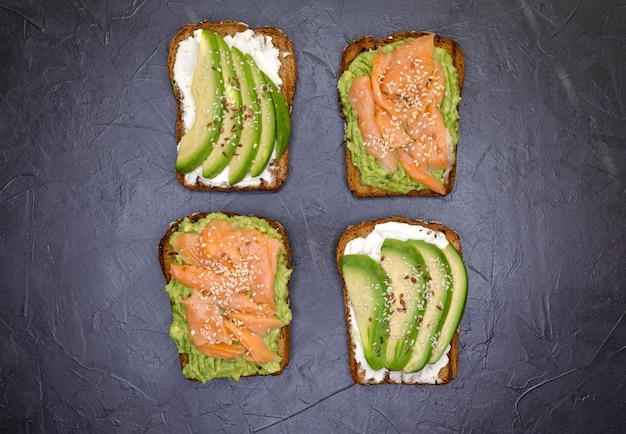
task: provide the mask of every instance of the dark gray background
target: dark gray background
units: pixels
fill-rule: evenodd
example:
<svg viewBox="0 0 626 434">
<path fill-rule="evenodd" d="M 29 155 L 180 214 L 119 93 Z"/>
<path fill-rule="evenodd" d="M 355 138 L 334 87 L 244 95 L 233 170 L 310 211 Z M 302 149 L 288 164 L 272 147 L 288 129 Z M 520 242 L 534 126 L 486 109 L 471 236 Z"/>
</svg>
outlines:
<svg viewBox="0 0 626 434">
<path fill-rule="evenodd" d="M 626 428 L 625 216 L 626 114 L 626 8 L 613 1 L 389 1 L 381 2 L 269 1 L 260 6 L 235 0 L 213 2 L 58 0 L 25 2 L 1 0 L 0 9 L 0 429 L 12 432 L 205 432 L 213 430 L 287 432 L 623 432 Z M 293 312 L 291 361 L 282 376 L 196 384 L 182 378 L 175 348 L 167 333 L 171 315 L 157 258 L 158 241 L 171 221 L 194 212 L 219 210 L 259 214 L 281 221 L 291 239 L 294 272 L 290 287 Z M 281 28 L 294 40 L 299 76 L 293 112 L 290 168 L 287 181 L 277 194 L 188 192 L 175 181 L 174 101 L 168 81 L 166 56 L 171 37 L 184 22 L 228 19 Z M 393 214 L 442 222 L 459 232 L 469 272 L 470 294 L 461 328 L 458 378 L 444 387 L 356 386 L 349 377 L 344 310 L 333 250 L 341 232 L 352 224 Z M 351 39 L 368 34 L 379 37 L 401 30 L 430 30 L 459 41 L 467 60 L 461 113 L 457 184 L 448 198 L 354 199 L 345 181 L 342 121 L 338 110 L 336 84 L 341 51 Z"/>
</svg>

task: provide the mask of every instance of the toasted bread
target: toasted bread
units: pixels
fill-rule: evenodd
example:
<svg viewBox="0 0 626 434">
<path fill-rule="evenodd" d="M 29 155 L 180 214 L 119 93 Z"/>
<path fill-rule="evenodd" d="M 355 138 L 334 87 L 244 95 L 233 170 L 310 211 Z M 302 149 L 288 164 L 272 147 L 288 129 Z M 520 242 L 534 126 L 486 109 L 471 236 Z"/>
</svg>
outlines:
<svg viewBox="0 0 626 434">
<path fill-rule="evenodd" d="M 355 197 L 359 198 L 385 196 L 444 196 L 450 193 L 454 185 L 456 176 L 456 158 L 445 182 L 443 195 L 428 189 L 410 190 L 407 194 L 361 184 L 361 173 L 353 162 L 352 154 L 346 143 L 345 150 L 345 161 L 348 184 Z M 354 59 L 360 54 L 367 51 L 377 50 L 385 45 L 411 38 L 416 38 L 427 34 L 427 32 L 411 32 L 401 32 L 379 39 L 369 36 L 364 36 L 355 40 L 345 47 L 343 53 L 339 71 L 340 77 L 348 68 Z M 458 76 L 459 93 L 462 93 L 464 78 L 465 65 L 464 56 L 459 44 L 453 40 L 436 34 L 434 40 L 435 46 L 445 49 L 450 55 Z M 340 96 L 339 103 L 342 118 L 346 118 Z M 349 137 L 345 137 L 345 141 L 349 141 Z"/>
<path fill-rule="evenodd" d="M 352 329 L 356 326 L 351 319 L 349 299 L 342 271 L 342 260 L 347 244 L 357 238 L 364 238 L 373 231 L 377 224 L 392 222 L 423 226 L 443 234 L 451 245 L 462 255 L 459 236 L 456 232 L 437 222 L 426 222 L 418 220 L 412 220 L 397 216 L 393 216 L 385 219 L 364 222 L 347 228 L 340 237 L 336 249 L 336 262 L 343 285 L 343 291 L 348 337 L 350 374 L 355 383 L 363 385 L 386 384 L 434 384 L 421 382 L 402 382 L 397 376 L 393 376 L 391 372 L 387 371 L 382 378 L 368 378 L 365 367 L 361 366 L 356 357 L 356 343 L 354 342 Z M 440 385 L 450 382 L 457 375 L 459 330 L 457 329 L 451 342 L 448 354 L 448 363 L 439 370 L 435 384 Z"/>
<path fill-rule="evenodd" d="M 170 265 L 176 261 L 178 255 L 169 242 L 172 235 L 179 230 L 179 226 L 186 220 L 190 223 L 195 223 L 207 217 L 210 213 L 196 213 L 184 218 L 179 219 L 171 223 L 167 231 L 163 236 L 160 241 L 158 249 L 158 257 L 162 272 L 166 282 L 169 283 L 172 278 L 170 270 Z M 271 375 L 280 375 L 289 362 L 290 358 L 290 328 L 288 323 L 281 328 L 277 343 L 277 353 L 280 358 L 280 364 L 279 369 L 271 373 Z M 284 256 L 286 263 L 286 267 L 290 272 L 291 268 L 291 252 L 286 232 L 281 224 L 273 220 L 256 215 L 244 216 L 264 220 L 275 230 L 280 234 L 285 252 Z M 189 362 L 189 353 L 179 351 L 179 357 L 182 370 Z M 233 213 L 223 212 L 222 214 L 227 217 L 233 217 L 238 215 Z M 186 377 L 193 381 L 204 381 L 200 379 Z M 264 375 L 262 374 L 245 374 L 243 376 Z M 286 298 L 287 307 L 289 305 L 289 294 Z"/>
<path fill-rule="evenodd" d="M 212 22 L 203 21 L 196 24 L 186 24 L 175 34 L 170 43 L 168 55 L 168 68 L 170 80 L 177 105 L 176 118 L 176 143 L 178 144 L 184 134 L 183 115 L 183 104 L 180 90 L 174 78 L 174 67 L 179 44 L 184 40 L 193 36 L 194 31 L 201 29 L 209 30 L 223 37 L 248 30 L 249 26 L 243 23 L 231 21 Z M 279 73 L 282 83 L 279 88 L 291 112 L 296 88 L 297 74 L 297 65 L 293 45 L 288 36 L 280 30 L 272 27 L 262 27 L 253 29 L 254 35 L 261 35 L 271 38 L 271 42 L 279 51 L 280 66 Z M 194 184 L 185 180 L 185 175 L 177 171 L 176 176 L 179 183 L 191 190 L 214 190 L 219 191 L 252 190 L 276 191 L 286 180 L 289 163 L 289 146 L 279 160 L 270 162 L 268 169 L 271 173 L 271 180 L 262 179 L 258 185 L 242 186 L 237 185 L 231 186 L 212 186 L 197 180 Z"/>
</svg>

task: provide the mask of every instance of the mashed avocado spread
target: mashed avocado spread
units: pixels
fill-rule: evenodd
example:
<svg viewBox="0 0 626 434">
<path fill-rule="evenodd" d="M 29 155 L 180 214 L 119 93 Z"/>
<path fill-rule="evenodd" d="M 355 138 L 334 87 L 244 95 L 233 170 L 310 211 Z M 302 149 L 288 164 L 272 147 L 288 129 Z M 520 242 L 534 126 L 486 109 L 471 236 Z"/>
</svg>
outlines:
<svg viewBox="0 0 626 434">
<path fill-rule="evenodd" d="M 169 331 L 171 337 L 180 353 L 187 353 L 190 359 L 182 371 L 185 377 L 194 379 L 204 383 L 215 378 L 232 378 L 237 382 L 241 376 L 260 375 L 265 375 L 277 372 L 280 368 L 280 357 L 277 361 L 260 365 L 243 359 L 229 360 L 213 358 L 200 353 L 187 339 L 188 329 L 184 306 L 181 301 L 191 295 L 192 289 L 184 285 L 172 278 L 165 288 L 171 301 L 173 318 Z M 248 216 L 234 216 L 230 217 L 221 213 L 213 213 L 195 223 L 186 218 L 178 225 L 178 231 L 171 235 L 170 241 L 181 233 L 201 233 L 206 224 L 217 219 L 225 220 L 233 224 L 237 227 L 251 227 L 271 237 L 283 241 L 280 233 L 265 220 Z M 279 255 L 277 269 L 274 282 L 276 309 L 276 316 L 287 325 L 291 320 L 292 314 L 287 302 L 288 294 L 288 282 L 292 270 L 287 267 L 286 252 L 283 248 Z M 270 350 L 278 355 L 278 341 L 281 329 L 276 329 L 269 332 L 263 339 Z M 176 262 L 184 264 L 182 260 L 177 257 Z"/>
<path fill-rule="evenodd" d="M 371 76 L 373 58 L 376 51 L 368 51 L 361 54 L 354 59 L 347 70 L 343 73 L 338 82 L 338 89 L 346 122 L 346 143 L 351 153 L 353 162 L 359 170 L 361 175 L 360 182 L 364 185 L 404 194 L 410 191 L 426 189 L 424 185 L 408 176 L 400 164 L 394 173 L 389 173 L 385 171 L 377 159 L 366 153 L 356 114 L 348 100 L 348 94 L 355 78 L 364 75 Z M 445 93 L 440 108 L 445 124 L 452 136 L 455 149 L 459 138 L 458 133 L 458 114 L 457 107 L 461 99 L 458 83 L 458 76 L 451 57 L 447 51 L 438 47 L 434 47 L 433 58 L 439 61 L 444 69 L 445 81 Z M 408 39 L 380 47 L 383 52 L 389 52 L 412 39 Z M 439 180 L 444 181 L 447 176 L 444 169 L 430 170 Z"/>
</svg>

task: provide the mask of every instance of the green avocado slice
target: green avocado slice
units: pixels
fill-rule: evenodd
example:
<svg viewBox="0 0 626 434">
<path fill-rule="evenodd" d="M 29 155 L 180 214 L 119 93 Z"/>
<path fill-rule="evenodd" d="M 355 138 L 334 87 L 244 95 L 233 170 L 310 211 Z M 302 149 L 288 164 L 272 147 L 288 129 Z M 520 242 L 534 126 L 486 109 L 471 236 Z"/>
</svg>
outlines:
<svg viewBox="0 0 626 434">
<path fill-rule="evenodd" d="M 272 99 L 274 104 L 276 115 L 276 160 L 280 159 L 286 150 L 288 145 L 291 131 L 290 122 L 291 122 L 290 117 L 289 108 L 283 96 L 276 85 L 269 77 L 264 76 L 270 87 Z"/>
<path fill-rule="evenodd" d="M 389 337 L 387 347 L 385 367 L 393 371 L 401 371 L 412 356 L 414 343 L 420 327 L 419 319 L 423 317 L 425 306 L 425 299 L 428 275 L 424 259 L 418 250 L 411 242 L 392 239 L 385 239 L 381 248 L 381 263 L 391 280 L 391 300 L 389 326 Z"/>
<path fill-rule="evenodd" d="M 246 59 L 250 66 L 256 89 L 260 109 L 261 125 L 261 131 L 258 151 L 250 169 L 251 176 L 255 177 L 260 175 L 266 167 L 270 159 L 274 149 L 276 134 L 276 118 L 274 105 L 270 91 L 270 86 L 265 75 L 261 71 L 252 57 L 246 53 Z"/>
<path fill-rule="evenodd" d="M 442 251 L 446 258 L 449 264 L 453 282 L 451 289 L 451 295 L 448 308 L 444 312 L 443 324 L 437 341 L 433 349 L 428 363 L 434 363 L 439 360 L 450 343 L 457 329 L 462 318 L 466 303 L 468 287 L 468 279 L 466 267 L 460 255 L 452 245 L 447 245 Z"/>
<path fill-rule="evenodd" d="M 239 182 L 249 173 L 251 166 L 259 148 L 259 141 L 261 130 L 261 114 L 257 96 L 255 83 L 250 66 L 244 55 L 240 50 L 233 46 L 231 50 L 233 65 L 238 81 L 242 103 L 241 107 L 242 121 L 240 138 L 238 148 L 232 157 L 230 162 L 229 179 L 229 184 L 233 185 Z"/>
<path fill-rule="evenodd" d="M 404 368 L 404 372 L 411 373 L 421 370 L 429 361 L 435 343 L 438 339 L 443 322 L 443 314 L 449 305 L 452 282 L 450 268 L 446 257 L 440 249 L 434 245 L 421 240 L 410 240 L 423 257 L 430 277 L 426 290 L 426 305 L 411 357 Z"/>
<path fill-rule="evenodd" d="M 196 117 L 194 123 L 188 132 L 181 137 L 176 163 L 177 171 L 186 174 L 200 166 L 213 149 L 213 145 L 219 136 L 222 122 L 223 107 L 219 102 L 219 96 L 223 94 L 223 77 L 219 71 L 221 59 L 218 53 L 217 41 L 215 39 L 216 35 L 204 29 L 201 33 L 191 89 L 194 96 L 196 108 Z"/>
<path fill-rule="evenodd" d="M 231 51 L 224 40 L 220 36 L 214 35 L 218 45 L 221 64 L 221 70 L 224 83 L 224 91 L 220 98 L 224 107 L 223 118 L 223 122 L 217 142 L 209 156 L 204 160 L 202 170 L 202 176 L 206 178 L 213 178 L 222 172 L 228 165 L 238 145 L 242 127 L 241 98 L 241 94 L 238 83 L 239 79 L 235 73 L 233 66 Z"/>
<path fill-rule="evenodd" d="M 389 304 L 386 300 L 388 295 L 389 285 L 389 279 L 386 273 L 378 262 L 366 255 L 357 254 L 343 255 L 342 262 L 342 272 L 350 303 L 354 311 L 356 323 L 360 336 L 365 358 L 370 367 L 375 370 L 383 368 L 385 363 L 387 340 L 389 328 L 387 324 L 389 313 Z"/>
</svg>

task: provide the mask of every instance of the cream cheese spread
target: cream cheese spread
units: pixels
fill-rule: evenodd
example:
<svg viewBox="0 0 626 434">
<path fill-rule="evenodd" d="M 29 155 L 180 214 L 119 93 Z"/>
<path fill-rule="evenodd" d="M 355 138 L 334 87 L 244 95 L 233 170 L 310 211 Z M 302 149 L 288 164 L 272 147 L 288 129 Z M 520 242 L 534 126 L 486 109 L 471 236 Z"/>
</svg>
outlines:
<svg viewBox="0 0 626 434">
<path fill-rule="evenodd" d="M 344 254 L 365 254 L 380 262 L 380 253 L 383 242 L 386 238 L 396 239 L 404 241 L 410 239 L 423 240 L 440 248 L 446 247 L 449 243 L 443 234 L 422 226 L 396 222 L 387 222 L 376 225 L 373 231 L 364 238 L 356 238 L 348 242 L 344 250 Z M 349 309 L 350 336 L 355 346 L 354 354 L 355 360 L 365 372 L 365 379 L 378 383 L 382 382 L 388 376 L 393 382 L 436 384 L 438 380 L 438 373 L 440 369 L 447 365 L 449 361 L 448 354 L 450 349 L 449 345 L 441 358 L 433 364 L 428 364 L 420 371 L 408 374 L 401 371 L 390 371 L 386 369 L 375 370 L 370 367 L 365 358 L 361 341 L 352 306 L 350 304 Z"/>
<path fill-rule="evenodd" d="M 195 102 L 191 88 L 202 28 L 194 31 L 194 35 L 180 42 L 177 52 L 173 69 L 174 73 L 174 80 L 180 92 L 180 97 L 182 104 L 182 121 L 185 134 L 191 129 L 196 117 Z M 280 62 L 279 51 L 273 44 L 270 36 L 256 35 L 250 29 L 223 38 L 229 47 L 235 46 L 245 54 L 250 54 L 263 72 L 280 88 L 282 81 L 279 76 Z M 228 187 L 229 167 L 213 179 L 203 178 L 202 173 L 202 165 L 185 175 L 185 183 L 194 185 L 198 180 L 204 185 Z M 275 153 L 273 153 L 269 164 L 259 176 L 255 177 L 248 175 L 235 186 L 242 187 L 255 186 L 260 185 L 262 181 L 270 182 L 273 175 L 269 169 L 271 162 L 275 160 Z"/>
</svg>

